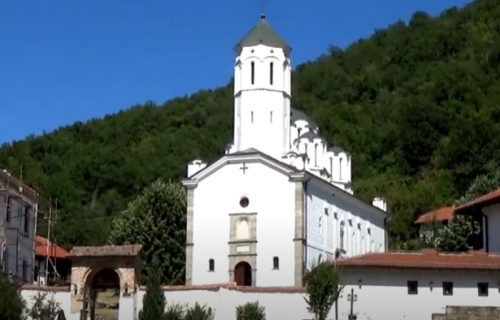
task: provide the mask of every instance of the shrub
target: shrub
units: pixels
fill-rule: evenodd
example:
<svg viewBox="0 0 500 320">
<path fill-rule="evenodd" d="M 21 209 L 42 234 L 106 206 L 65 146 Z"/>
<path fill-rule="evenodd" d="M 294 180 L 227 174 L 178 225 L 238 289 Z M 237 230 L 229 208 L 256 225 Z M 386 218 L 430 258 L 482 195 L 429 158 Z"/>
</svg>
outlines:
<svg viewBox="0 0 500 320">
<path fill-rule="evenodd" d="M 339 296 L 343 288 L 340 284 L 340 271 L 331 263 L 326 261 L 324 262 L 319 258 L 317 263 L 313 264 L 310 271 L 306 272 L 304 279 L 306 289 L 307 297 L 304 298 L 308 306 L 308 311 L 313 314 L 315 320 L 325 320 L 330 312 L 331 308 Z"/>
<path fill-rule="evenodd" d="M 25 306 L 24 299 L 23 301 L 17 286 L 13 282 L 9 281 L 8 277 L 2 272 L 3 268 L 0 263 L 0 319 L 5 320 L 22 320 Z"/>
<path fill-rule="evenodd" d="M 243 305 L 236 307 L 236 319 L 239 320 L 264 320 L 266 319 L 265 314 L 265 308 L 262 306 L 260 306 L 258 301 L 254 302 L 249 302 Z"/>
<path fill-rule="evenodd" d="M 214 314 L 213 310 L 209 307 L 205 306 L 200 306 L 197 302 L 194 306 L 187 309 L 184 320 L 213 320 L 214 318 Z"/>
<path fill-rule="evenodd" d="M 164 316 L 163 320 L 184 320 L 185 313 L 186 311 L 184 306 L 180 304 L 169 304 L 171 305 L 167 305 L 167 309 Z"/>
<path fill-rule="evenodd" d="M 60 304 L 56 301 L 53 292 L 50 296 L 48 292 L 38 292 L 36 296 L 34 297 L 34 301 L 31 307 L 27 313 L 29 318 L 33 320 L 53 320 L 57 318 L 62 310 L 60 308 Z"/>
</svg>

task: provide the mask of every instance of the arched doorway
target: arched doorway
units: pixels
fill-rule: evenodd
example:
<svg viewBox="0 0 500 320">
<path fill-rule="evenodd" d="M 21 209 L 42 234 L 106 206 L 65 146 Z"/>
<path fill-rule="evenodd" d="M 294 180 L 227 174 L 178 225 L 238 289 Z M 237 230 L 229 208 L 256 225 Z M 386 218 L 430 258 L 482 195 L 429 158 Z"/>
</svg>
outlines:
<svg viewBox="0 0 500 320">
<path fill-rule="evenodd" d="M 238 263 L 235 267 L 234 274 L 234 280 L 238 286 L 251 286 L 252 284 L 252 269 L 249 263 L 243 261 Z"/>
<path fill-rule="evenodd" d="M 96 272 L 91 272 L 87 279 L 87 284 L 89 289 L 90 315 L 90 320 L 100 319 L 111 320 L 118 320 L 118 316 L 120 293 L 120 278 L 118 273 L 114 269 L 108 268 L 103 268 Z"/>
</svg>

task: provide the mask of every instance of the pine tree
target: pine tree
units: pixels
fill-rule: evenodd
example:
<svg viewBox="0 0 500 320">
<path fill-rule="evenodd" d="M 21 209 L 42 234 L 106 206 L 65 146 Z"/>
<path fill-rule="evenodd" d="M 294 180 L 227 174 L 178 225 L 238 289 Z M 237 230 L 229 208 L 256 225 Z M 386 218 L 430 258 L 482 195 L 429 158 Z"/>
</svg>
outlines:
<svg viewBox="0 0 500 320">
<path fill-rule="evenodd" d="M 148 269 L 146 283 L 147 281 L 146 289 L 146 293 L 143 299 L 143 305 L 142 309 L 139 314 L 139 320 L 159 320 L 163 318 L 165 313 L 166 301 L 164 293 L 161 282 L 162 275 L 159 261 L 157 257 L 154 257 L 152 263 Z"/>
<path fill-rule="evenodd" d="M 23 313 L 25 304 L 18 289 L 15 284 L 11 283 L 7 277 L 2 271 L 0 271 L 0 314 L 0 319 L 5 320 L 23 320 Z M 3 270 L 3 269 L 0 263 L 0 269 Z"/>
</svg>

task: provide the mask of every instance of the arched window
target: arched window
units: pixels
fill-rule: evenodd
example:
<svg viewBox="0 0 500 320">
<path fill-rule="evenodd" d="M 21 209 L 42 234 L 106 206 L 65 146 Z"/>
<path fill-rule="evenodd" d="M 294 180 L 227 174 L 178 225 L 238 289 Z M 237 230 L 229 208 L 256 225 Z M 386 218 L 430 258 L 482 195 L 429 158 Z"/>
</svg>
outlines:
<svg viewBox="0 0 500 320">
<path fill-rule="evenodd" d="M 215 260 L 211 259 L 209 261 L 209 271 L 214 271 L 214 261 Z"/>
<path fill-rule="evenodd" d="M 273 77 L 274 67 L 273 62 L 270 62 L 270 85 L 273 85 Z"/>
<path fill-rule="evenodd" d="M 333 158 L 330 157 L 330 175 L 333 179 Z"/>
<path fill-rule="evenodd" d="M 279 268 L 279 258 L 275 256 L 273 259 L 273 269 L 278 270 Z"/>
<path fill-rule="evenodd" d="M 343 221 L 340 226 L 339 239 L 339 247 L 341 250 L 345 250 L 344 246 L 344 226 Z"/>
<path fill-rule="evenodd" d="M 317 168 L 318 164 L 318 146 L 319 145 L 315 144 L 314 154 L 315 160 L 315 165 Z"/>
<path fill-rule="evenodd" d="M 251 63 L 251 84 L 254 85 L 255 81 L 255 64 L 253 60 Z"/>
<path fill-rule="evenodd" d="M 236 235 L 237 239 L 248 239 L 249 237 L 249 224 L 247 219 L 243 218 L 238 221 L 236 231 Z"/>
<path fill-rule="evenodd" d="M 342 180 L 342 160 L 344 159 L 340 158 L 339 161 L 339 180 Z"/>
</svg>

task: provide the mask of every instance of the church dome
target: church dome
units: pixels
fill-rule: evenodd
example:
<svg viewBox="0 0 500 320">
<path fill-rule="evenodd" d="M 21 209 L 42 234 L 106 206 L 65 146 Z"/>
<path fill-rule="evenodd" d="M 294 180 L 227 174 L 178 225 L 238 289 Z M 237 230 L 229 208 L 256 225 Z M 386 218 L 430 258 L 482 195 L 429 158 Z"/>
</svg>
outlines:
<svg viewBox="0 0 500 320">
<path fill-rule="evenodd" d="M 235 47 L 235 51 L 239 54 L 243 47 L 251 47 L 259 45 L 264 45 L 275 48 L 282 48 L 286 56 L 291 52 L 291 48 L 279 34 L 271 28 L 266 19 L 266 17 L 263 13 L 260 20 L 238 43 Z"/>
</svg>

